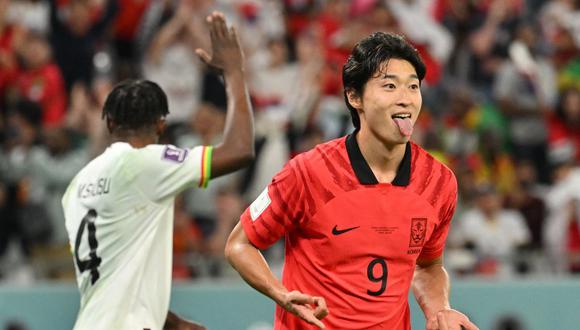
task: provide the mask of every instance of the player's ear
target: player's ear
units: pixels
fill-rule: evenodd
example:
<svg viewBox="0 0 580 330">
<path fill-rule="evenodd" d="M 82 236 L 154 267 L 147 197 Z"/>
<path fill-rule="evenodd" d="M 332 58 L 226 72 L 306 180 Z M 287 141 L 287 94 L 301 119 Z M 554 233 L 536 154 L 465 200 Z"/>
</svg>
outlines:
<svg viewBox="0 0 580 330">
<path fill-rule="evenodd" d="M 106 120 L 106 122 L 107 128 L 110 134 L 112 134 L 116 126 L 116 123 L 111 119 L 107 117 Z"/>
<path fill-rule="evenodd" d="M 352 107 L 358 110 L 362 110 L 362 101 L 361 97 L 357 91 L 351 88 L 350 88 L 346 90 L 346 92 L 347 100 Z"/>
<path fill-rule="evenodd" d="M 161 118 L 157 121 L 156 126 L 156 132 L 158 136 L 162 136 L 165 131 L 167 126 L 165 118 Z"/>
</svg>

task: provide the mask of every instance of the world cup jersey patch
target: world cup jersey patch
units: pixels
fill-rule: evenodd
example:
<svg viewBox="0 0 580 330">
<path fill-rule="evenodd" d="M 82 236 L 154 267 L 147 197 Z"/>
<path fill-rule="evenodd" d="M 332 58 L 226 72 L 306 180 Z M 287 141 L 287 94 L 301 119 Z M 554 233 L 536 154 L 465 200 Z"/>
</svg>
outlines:
<svg viewBox="0 0 580 330">
<path fill-rule="evenodd" d="M 187 149 L 183 149 L 175 147 L 176 146 L 167 145 L 163 151 L 163 154 L 162 159 L 177 163 L 182 163 L 185 159 L 187 157 L 188 151 Z"/>
<path fill-rule="evenodd" d="M 263 191 L 250 206 L 250 212 L 252 220 L 255 221 L 264 211 L 270 204 L 271 200 L 268 194 L 268 188 L 266 187 Z"/>
</svg>

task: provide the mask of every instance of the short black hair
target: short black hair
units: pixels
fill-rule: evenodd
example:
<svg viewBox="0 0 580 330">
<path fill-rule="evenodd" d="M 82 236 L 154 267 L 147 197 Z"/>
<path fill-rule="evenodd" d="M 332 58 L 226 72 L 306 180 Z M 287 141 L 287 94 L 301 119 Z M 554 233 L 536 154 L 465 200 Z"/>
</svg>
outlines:
<svg viewBox="0 0 580 330">
<path fill-rule="evenodd" d="M 117 130 L 137 130 L 154 125 L 159 119 L 164 117 L 169 113 L 167 96 L 158 84 L 147 80 L 125 80 L 115 86 L 108 96 L 104 105 L 101 118 L 113 121 Z"/>
<path fill-rule="evenodd" d="M 422 81 L 426 73 L 426 67 L 418 52 L 403 36 L 393 33 L 375 32 L 357 43 L 343 67 L 342 77 L 343 81 L 345 102 L 350 112 L 353 124 L 357 130 L 360 128 L 360 119 L 356 109 L 352 107 L 348 100 L 347 93 L 348 90 L 354 90 L 358 95 L 362 95 L 365 86 L 368 81 L 380 68 L 382 64 L 392 58 L 405 60 L 411 63 L 416 72 L 420 82 Z"/>
</svg>

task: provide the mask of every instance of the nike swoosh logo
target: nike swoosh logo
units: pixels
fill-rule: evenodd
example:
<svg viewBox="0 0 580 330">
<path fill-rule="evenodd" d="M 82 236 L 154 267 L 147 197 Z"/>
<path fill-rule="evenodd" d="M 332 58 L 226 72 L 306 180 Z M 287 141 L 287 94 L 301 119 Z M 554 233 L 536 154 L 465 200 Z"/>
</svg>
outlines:
<svg viewBox="0 0 580 330">
<path fill-rule="evenodd" d="M 332 234 L 335 235 L 340 235 L 355 229 L 359 228 L 360 226 L 353 227 L 340 230 L 336 227 L 336 224 L 332 230 Z"/>
</svg>

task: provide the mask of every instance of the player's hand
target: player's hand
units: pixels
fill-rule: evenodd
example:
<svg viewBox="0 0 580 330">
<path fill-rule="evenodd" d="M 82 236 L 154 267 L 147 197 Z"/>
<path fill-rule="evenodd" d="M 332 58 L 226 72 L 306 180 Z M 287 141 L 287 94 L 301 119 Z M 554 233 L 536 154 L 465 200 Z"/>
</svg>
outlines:
<svg viewBox="0 0 580 330">
<path fill-rule="evenodd" d="M 463 329 L 470 330 L 480 330 L 475 324 L 471 322 L 467 316 L 460 312 L 456 310 L 452 309 L 446 309 L 441 311 L 440 311 L 435 315 L 431 317 L 427 320 L 426 326 L 426 330 L 459 330 Z"/>
<path fill-rule="evenodd" d="M 320 320 L 329 314 L 324 298 L 320 297 L 314 297 L 297 291 L 293 291 L 285 294 L 279 303 L 281 307 L 308 323 L 317 326 L 322 329 L 326 328 Z"/>
<path fill-rule="evenodd" d="M 242 71 L 244 58 L 237 33 L 234 27 L 228 28 L 227 26 L 224 14 L 220 12 L 212 12 L 206 19 L 210 33 L 211 45 L 211 54 L 207 51 L 200 48 L 196 49 L 196 53 L 205 63 L 214 68 L 227 73 L 237 70 Z"/>
</svg>

